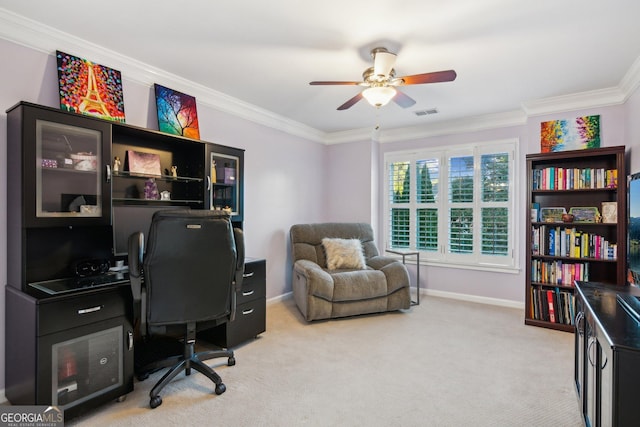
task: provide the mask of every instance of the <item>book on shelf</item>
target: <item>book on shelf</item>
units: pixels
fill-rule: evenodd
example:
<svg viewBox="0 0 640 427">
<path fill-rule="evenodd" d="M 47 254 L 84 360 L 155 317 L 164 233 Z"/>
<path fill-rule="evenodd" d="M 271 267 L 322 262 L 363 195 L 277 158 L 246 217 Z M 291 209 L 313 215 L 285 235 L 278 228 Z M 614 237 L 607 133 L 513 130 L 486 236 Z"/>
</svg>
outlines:
<svg viewBox="0 0 640 427">
<path fill-rule="evenodd" d="M 618 178 L 617 169 L 591 168 L 574 168 L 552 167 L 547 167 L 542 169 L 534 169 L 532 178 L 533 190 L 559 190 L 592 189 L 617 188 L 617 182 Z"/>
<path fill-rule="evenodd" d="M 537 287 L 531 287 L 529 313 L 531 319 L 562 324 L 573 325 L 575 320 L 575 296 L 573 292 L 557 288 L 551 289 L 541 289 Z"/>
<path fill-rule="evenodd" d="M 610 242 L 602 236 L 594 233 L 590 233 L 580 230 L 575 227 L 569 227 L 555 226 L 543 224 L 532 226 L 531 237 L 531 251 L 533 255 L 543 255 L 576 258 L 590 258 L 608 260 L 617 260 L 617 244 Z"/>
</svg>

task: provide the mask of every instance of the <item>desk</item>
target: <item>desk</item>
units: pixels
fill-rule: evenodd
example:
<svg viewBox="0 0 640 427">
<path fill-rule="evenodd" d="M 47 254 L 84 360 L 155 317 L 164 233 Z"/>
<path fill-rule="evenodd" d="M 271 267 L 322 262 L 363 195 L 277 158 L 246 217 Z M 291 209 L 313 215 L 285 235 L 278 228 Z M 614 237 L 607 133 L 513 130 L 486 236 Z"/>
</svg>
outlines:
<svg viewBox="0 0 640 427">
<path fill-rule="evenodd" d="M 411 300 L 411 305 L 420 305 L 420 260 L 419 251 L 404 250 L 394 249 L 386 249 L 385 251 L 393 254 L 402 256 L 402 261 L 406 266 L 406 256 L 415 256 L 416 258 L 416 301 Z"/>
</svg>

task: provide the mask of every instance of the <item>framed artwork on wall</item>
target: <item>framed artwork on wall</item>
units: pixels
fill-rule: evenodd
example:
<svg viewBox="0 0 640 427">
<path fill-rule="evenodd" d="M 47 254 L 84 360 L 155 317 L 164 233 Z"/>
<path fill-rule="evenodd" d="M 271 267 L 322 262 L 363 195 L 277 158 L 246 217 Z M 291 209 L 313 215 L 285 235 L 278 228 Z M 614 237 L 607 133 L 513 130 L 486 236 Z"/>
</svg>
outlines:
<svg viewBox="0 0 640 427">
<path fill-rule="evenodd" d="M 541 123 L 541 153 L 583 149 L 597 148 L 600 147 L 600 115 L 578 117 L 573 120 L 554 120 Z"/>
<path fill-rule="evenodd" d="M 154 83 L 158 121 L 158 129 L 163 132 L 195 139 L 199 139 L 199 128 L 195 97 L 173 90 Z"/>
<path fill-rule="evenodd" d="M 56 51 L 60 101 L 60 106 L 62 110 L 93 116 L 124 123 L 125 117 L 121 72 L 60 51 Z"/>
</svg>

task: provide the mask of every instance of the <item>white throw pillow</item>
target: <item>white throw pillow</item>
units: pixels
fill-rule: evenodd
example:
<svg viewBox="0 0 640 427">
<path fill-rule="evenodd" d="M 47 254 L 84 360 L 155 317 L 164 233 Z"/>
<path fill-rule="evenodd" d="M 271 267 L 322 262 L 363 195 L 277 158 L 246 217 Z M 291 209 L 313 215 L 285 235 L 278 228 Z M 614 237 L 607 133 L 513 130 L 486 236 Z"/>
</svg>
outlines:
<svg viewBox="0 0 640 427">
<path fill-rule="evenodd" d="M 327 265 L 328 269 L 333 270 L 343 268 L 362 269 L 366 268 L 361 241 L 358 239 L 323 238 L 322 243 L 325 250 L 327 261 Z"/>
</svg>

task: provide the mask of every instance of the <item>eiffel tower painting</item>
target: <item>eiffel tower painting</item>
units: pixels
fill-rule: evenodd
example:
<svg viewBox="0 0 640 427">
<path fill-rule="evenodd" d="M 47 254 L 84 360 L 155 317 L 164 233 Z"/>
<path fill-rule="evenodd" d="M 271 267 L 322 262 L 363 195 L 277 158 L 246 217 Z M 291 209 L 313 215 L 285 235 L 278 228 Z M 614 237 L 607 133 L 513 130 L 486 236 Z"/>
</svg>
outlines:
<svg viewBox="0 0 640 427">
<path fill-rule="evenodd" d="M 61 109 L 87 115 L 95 116 L 106 119 L 125 123 L 125 118 L 121 75 L 119 71 L 58 51 L 56 52 L 58 69 L 60 100 Z"/>
</svg>

